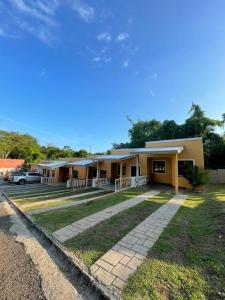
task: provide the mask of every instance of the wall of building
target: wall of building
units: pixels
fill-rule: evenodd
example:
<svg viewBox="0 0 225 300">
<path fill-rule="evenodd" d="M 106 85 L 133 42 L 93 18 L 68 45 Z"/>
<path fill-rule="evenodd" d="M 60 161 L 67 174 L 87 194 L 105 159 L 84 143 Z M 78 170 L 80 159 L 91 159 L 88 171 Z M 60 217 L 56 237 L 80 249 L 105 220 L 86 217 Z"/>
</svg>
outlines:
<svg viewBox="0 0 225 300">
<path fill-rule="evenodd" d="M 175 154 L 165 155 L 161 154 L 139 154 L 139 163 L 141 167 L 141 176 L 147 176 L 147 180 L 151 182 L 152 181 L 160 183 L 172 184 L 174 187 L 175 179 L 174 167 L 175 163 Z M 199 166 L 200 168 L 204 168 L 204 161 L 203 142 L 201 138 L 195 138 L 191 139 L 185 139 L 175 140 L 161 141 L 146 143 L 146 148 L 169 147 L 174 147 L 183 146 L 184 150 L 178 155 L 178 160 L 193 160 L 195 165 Z M 152 172 L 152 160 L 166 160 L 166 174 L 157 174 Z M 178 179 L 179 186 L 190 189 L 191 186 L 187 179 L 180 175 Z M 119 149 L 117 150 L 112 150 L 112 154 L 130 154 L 132 149 Z M 135 166 L 136 160 L 135 158 L 131 160 Z"/>
</svg>

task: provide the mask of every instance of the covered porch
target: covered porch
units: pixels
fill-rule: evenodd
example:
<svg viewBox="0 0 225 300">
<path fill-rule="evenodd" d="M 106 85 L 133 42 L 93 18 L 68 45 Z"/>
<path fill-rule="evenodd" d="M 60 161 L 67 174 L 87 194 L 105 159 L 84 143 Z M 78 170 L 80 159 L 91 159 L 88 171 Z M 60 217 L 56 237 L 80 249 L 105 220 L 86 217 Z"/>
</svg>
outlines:
<svg viewBox="0 0 225 300">
<path fill-rule="evenodd" d="M 142 166 L 143 170 L 142 171 L 146 177 L 147 183 L 152 184 L 157 183 L 171 185 L 174 187 L 176 193 L 178 193 L 179 189 L 178 161 L 178 156 L 183 150 L 183 146 L 173 147 L 149 148 L 142 148 L 133 150 L 132 153 L 136 155 L 137 167 Z"/>
<path fill-rule="evenodd" d="M 137 186 L 136 173 L 136 156 L 133 154 L 122 154 L 120 155 L 106 155 L 98 156 L 93 159 L 89 159 L 72 162 L 66 165 L 71 169 L 69 173 L 73 175 L 71 177 L 67 182 L 68 188 L 72 187 L 74 189 L 92 187 L 101 187 L 101 188 L 114 190 L 116 191 L 128 188 Z M 139 174 L 139 181 L 140 185 L 146 183 L 146 179 Z"/>
</svg>

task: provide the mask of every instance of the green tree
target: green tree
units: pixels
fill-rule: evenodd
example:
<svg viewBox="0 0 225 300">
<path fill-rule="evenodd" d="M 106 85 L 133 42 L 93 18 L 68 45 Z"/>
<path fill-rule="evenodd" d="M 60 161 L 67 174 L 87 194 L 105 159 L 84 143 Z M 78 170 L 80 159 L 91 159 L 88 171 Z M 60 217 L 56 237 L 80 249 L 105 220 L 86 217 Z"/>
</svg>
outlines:
<svg viewBox="0 0 225 300">
<path fill-rule="evenodd" d="M 138 121 L 137 123 L 133 123 L 133 125 L 131 129 L 129 129 L 130 142 L 130 146 L 133 147 L 144 147 L 146 141 L 151 141 L 155 140 L 160 139 L 159 130 L 161 126 L 161 122 L 154 119 L 153 119 L 149 121 Z"/>
<path fill-rule="evenodd" d="M 196 137 L 201 136 L 204 138 L 202 139 L 207 138 L 210 133 L 214 132 L 214 131 L 217 126 L 222 127 L 225 121 L 221 120 L 217 120 L 206 117 L 204 112 L 199 105 L 192 103 L 192 104 L 191 108 L 189 112 L 191 115 L 185 122 L 184 127 L 184 131 L 185 137 Z"/>
<path fill-rule="evenodd" d="M 13 132 L 9 132 L 2 130 L 0 130 L 0 158 L 5 159 L 7 159 L 14 148 L 16 143 L 18 139 L 17 133 Z"/>
</svg>

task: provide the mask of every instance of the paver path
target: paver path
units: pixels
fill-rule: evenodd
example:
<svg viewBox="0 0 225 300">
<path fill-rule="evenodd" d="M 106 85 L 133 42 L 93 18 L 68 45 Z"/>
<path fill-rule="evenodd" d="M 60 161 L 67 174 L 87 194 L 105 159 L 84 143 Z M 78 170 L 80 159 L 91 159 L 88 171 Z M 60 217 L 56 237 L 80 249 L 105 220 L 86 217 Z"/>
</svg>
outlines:
<svg viewBox="0 0 225 300">
<path fill-rule="evenodd" d="M 108 286 L 115 288 L 119 291 L 121 291 L 130 275 L 135 272 L 138 267 L 146 257 L 149 250 L 152 247 L 175 214 L 184 201 L 187 196 L 179 194 L 174 197 L 156 211 L 153 213 L 121 239 L 112 249 L 107 252 L 91 266 L 91 272 L 99 281 Z"/>
<path fill-rule="evenodd" d="M 83 200 L 76 201 L 65 204 L 55 206 L 51 206 L 44 208 L 42 208 L 34 210 L 27 212 L 28 215 L 35 215 L 37 214 L 46 212 L 54 210 L 62 209 L 66 208 L 83 204 L 86 204 L 94 200 L 100 200 L 100 199 L 105 197 L 109 195 L 110 195 L 110 193 L 90 198 Z M 51 202 L 56 202 L 52 200 L 51 200 Z M 45 201 L 44 203 L 50 203 Z M 37 203 L 36 201 L 35 206 Z M 39 201 L 38 203 L 40 203 Z M 24 209 L 24 206 L 23 207 Z"/>
<path fill-rule="evenodd" d="M 85 230 L 92 227 L 105 220 L 108 219 L 122 211 L 127 209 L 140 203 L 150 197 L 152 197 L 159 193 L 159 191 L 151 191 L 146 193 L 145 193 L 131 199 L 118 204 L 107 208 L 96 213 L 88 216 L 82 219 L 56 231 L 52 234 L 61 242 L 64 242 L 69 239 L 74 237 Z"/>
</svg>

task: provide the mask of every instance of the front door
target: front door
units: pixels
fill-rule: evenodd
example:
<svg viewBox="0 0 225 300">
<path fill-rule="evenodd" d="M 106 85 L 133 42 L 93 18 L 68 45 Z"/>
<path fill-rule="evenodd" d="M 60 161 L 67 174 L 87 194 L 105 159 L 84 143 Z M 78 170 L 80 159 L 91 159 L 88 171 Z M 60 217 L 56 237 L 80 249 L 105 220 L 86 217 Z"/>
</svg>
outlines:
<svg viewBox="0 0 225 300">
<path fill-rule="evenodd" d="M 112 163 L 111 166 L 111 179 L 114 184 L 116 178 L 117 180 L 119 177 L 118 172 L 119 164 L 117 163 Z"/>
</svg>

